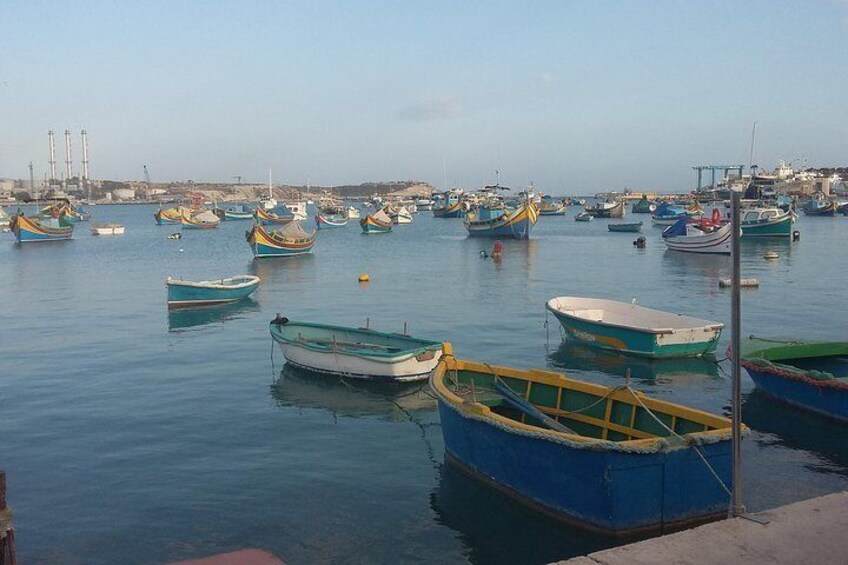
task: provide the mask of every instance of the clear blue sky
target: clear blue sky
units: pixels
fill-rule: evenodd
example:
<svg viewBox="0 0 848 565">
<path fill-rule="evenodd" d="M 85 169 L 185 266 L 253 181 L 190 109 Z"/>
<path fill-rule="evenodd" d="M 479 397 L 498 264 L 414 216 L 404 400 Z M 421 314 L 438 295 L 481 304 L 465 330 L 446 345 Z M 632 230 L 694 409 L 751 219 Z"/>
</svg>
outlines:
<svg viewBox="0 0 848 565">
<path fill-rule="evenodd" d="M 0 4 L 0 177 L 28 178 L 27 163 L 33 160 L 38 179 L 47 171 L 47 130 L 56 130 L 58 161 L 64 161 L 64 129 L 73 131 L 75 170 L 79 170 L 79 129 L 88 129 L 92 178 L 140 179 L 146 163 L 154 180 L 230 181 L 233 174 L 261 183 L 271 167 L 277 182 L 330 185 L 378 180 L 419 179 L 441 186 L 445 161 L 448 183 L 473 188 L 492 181 L 497 168 L 503 184 L 521 187 L 530 181 L 549 193 L 578 193 L 627 187 L 671 189 L 691 188 L 695 181 L 690 166 L 701 163 L 747 162 L 752 122 L 758 121 L 755 163 L 772 168 L 780 158 L 815 165 L 848 165 L 848 2 L 837 0 L 738 2 L 566 2 L 281 2 L 259 1 L 205 2 L 62 1 L 8 0 Z"/>
</svg>

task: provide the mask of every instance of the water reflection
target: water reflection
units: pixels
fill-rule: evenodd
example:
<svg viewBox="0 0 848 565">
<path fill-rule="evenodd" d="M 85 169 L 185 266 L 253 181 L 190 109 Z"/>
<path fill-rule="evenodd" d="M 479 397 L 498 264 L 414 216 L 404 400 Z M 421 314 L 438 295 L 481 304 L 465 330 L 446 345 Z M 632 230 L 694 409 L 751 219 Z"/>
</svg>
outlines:
<svg viewBox="0 0 848 565">
<path fill-rule="evenodd" d="M 239 318 L 248 313 L 259 311 L 259 303 L 249 298 L 235 303 L 216 306 L 208 306 L 192 308 L 186 308 L 168 311 L 168 332 L 175 332 L 184 331 L 191 328 L 195 328 Z"/>
<path fill-rule="evenodd" d="M 517 503 L 501 493 L 464 473 L 453 464 L 447 461 L 439 467 L 438 483 L 430 495 L 430 506 L 436 515 L 436 522 L 460 533 L 462 542 L 466 547 L 466 556 L 470 562 L 491 564 L 534 563 L 547 563 L 585 554 L 616 545 L 616 541 L 596 536 L 556 521 Z"/>
<path fill-rule="evenodd" d="M 658 384 L 677 385 L 706 378 L 719 378 L 719 369 L 713 358 L 691 358 L 655 360 L 620 354 L 586 346 L 568 338 L 548 357 L 549 364 L 557 368 L 576 371 L 601 372 L 617 377 L 624 377 L 629 368 L 632 378 Z"/>
<path fill-rule="evenodd" d="M 254 259 L 255 266 L 249 271 L 261 278 L 263 282 L 267 281 L 269 283 L 275 280 L 284 280 L 289 283 L 300 283 L 303 276 L 303 271 L 309 266 L 314 264 L 314 255 L 310 253 L 308 254 L 298 255 L 287 257 L 275 257 Z"/>
<path fill-rule="evenodd" d="M 337 416 L 353 417 L 376 416 L 388 421 L 408 421 L 414 411 L 432 411 L 435 407 L 435 400 L 425 392 L 428 383 L 423 382 L 398 385 L 383 383 L 359 382 L 355 380 L 332 376 L 318 374 L 285 364 L 279 377 L 270 388 L 271 397 L 278 406 L 323 409 Z"/>
<path fill-rule="evenodd" d="M 774 400 L 755 388 L 753 391 L 744 397 L 742 410 L 743 420 L 751 429 L 771 436 L 757 440 L 762 444 L 782 446 L 794 450 L 803 450 L 816 456 L 819 460 L 811 460 L 804 465 L 809 469 L 817 472 L 844 476 L 848 476 L 848 444 L 845 440 L 845 429 L 844 425 Z"/>
<path fill-rule="evenodd" d="M 668 273 L 671 277 L 683 280 L 687 280 L 693 277 L 703 277 L 713 279 L 717 279 L 722 276 L 728 276 L 732 268 L 730 255 L 692 253 L 666 249 L 661 257 L 665 269 L 663 272 Z"/>
</svg>

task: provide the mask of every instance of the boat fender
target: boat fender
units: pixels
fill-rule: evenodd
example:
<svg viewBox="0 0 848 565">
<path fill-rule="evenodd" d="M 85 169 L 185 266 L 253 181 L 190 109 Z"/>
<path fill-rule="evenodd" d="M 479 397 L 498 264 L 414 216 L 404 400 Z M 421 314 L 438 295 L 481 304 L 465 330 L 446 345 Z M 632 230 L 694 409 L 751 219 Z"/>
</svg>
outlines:
<svg viewBox="0 0 848 565">
<path fill-rule="evenodd" d="M 638 249 L 644 249 L 646 246 L 646 239 L 644 236 L 640 236 L 635 240 L 633 241 L 633 245 Z"/>
<path fill-rule="evenodd" d="M 792 240 L 795 241 L 799 241 L 800 239 L 800 231 L 798 230 L 794 230 L 792 234 Z"/>
<path fill-rule="evenodd" d="M 286 317 L 282 317 L 280 313 L 277 313 L 275 317 L 271 322 L 272 324 L 280 326 L 282 325 L 286 325 L 289 321 L 290 320 Z"/>
<path fill-rule="evenodd" d="M 487 258 L 489 257 L 488 253 L 484 250 L 481 250 L 479 253 L 480 257 L 483 258 Z"/>
</svg>

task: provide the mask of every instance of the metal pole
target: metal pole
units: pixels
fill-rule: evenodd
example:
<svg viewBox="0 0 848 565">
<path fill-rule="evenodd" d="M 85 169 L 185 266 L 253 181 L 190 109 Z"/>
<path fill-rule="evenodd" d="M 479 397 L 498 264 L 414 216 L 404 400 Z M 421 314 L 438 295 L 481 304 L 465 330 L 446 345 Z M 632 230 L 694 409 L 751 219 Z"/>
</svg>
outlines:
<svg viewBox="0 0 848 565">
<path fill-rule="evenodd" d="M 742 500 L 741 445 L 741 368 L 740 364 L 741 342 L 740 250 L 740 189 L 734 188 L 731 193 L 732 209 L 731 215 L 732 237 L 732 310 L 731 323 L 732 375 L 732 491 L 730 512 L 732 517 L 740 516 L 744 511 Z"/>
</svg>

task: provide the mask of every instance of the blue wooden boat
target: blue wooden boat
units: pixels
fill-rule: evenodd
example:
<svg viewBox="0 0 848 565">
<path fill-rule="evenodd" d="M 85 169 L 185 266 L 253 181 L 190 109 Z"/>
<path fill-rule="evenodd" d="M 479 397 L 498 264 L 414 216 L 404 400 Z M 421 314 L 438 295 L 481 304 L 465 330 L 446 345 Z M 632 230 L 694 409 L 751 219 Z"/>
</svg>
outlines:
<svg viewBox="0 0 848 565">
<path fill-rule="evenodd" d="M 651 213 L 652 223 L 658 226 L 670 226 L 675 224 L 679 220 L 683 218 L 699 218 L 703 215 L 699 207 L 686 207 L 682 205 L 669 202 L 663 202 Z"/>
<path fill-rule="evenodd" d="M 256 222 L 262 225 L 285 225 L 295 220 L 295 214 L 283 205 L 266 210 L 260 206 L 256 208 L 254 215 Z"/>
<path fill-rule="evenodd" d="M 432 210 L 434 217 L 441 218 L 465 218 L 466 208 L 465 204 L 462 200 L 462 191 L 458 190 L 451 190 L 435 196 Z"/>
<path fill-rule="evenodd" d="M 246 205 L 238 205 L 225 208 L 224 209 L 216 207 L 213 211 L 221 220 L 227 221 L 250 220 L 254 220 L 254 210 Z"/>
<path fill-rule="evenodd" d="M 251 230 L 246 233 L 246 239 L 253 253 L 255 258 L 278 257 L 292 256 L 310 253 L 315 245 L 315 232 L 306 232 L 298 221 L 292 221 L 279 230 L 269 231 L 259 223 L 254 224 Z"/>
<path fill-rule="evenodd" d="M 642 307 L 635 304 L 603 299 L 564 296 L 550 299 L 545 306 L 556 318 L 570 337 L 595 347 L 651 358 L 695 357 L 714 352 L 723 327 L 722 323 L 695 318 Z"/>
<path fill-rule="evenodd" d="M 731 467 L 730 419 L 648 397 L 625 386 L 613 388 L 568 378 L 562 374 L 535 370 L 528 371 L 455 359 L 448 344 L 429 384 L 437 397 L 447 461 L 521 502 L 556 518 L 606 535 L 625 536 L 680 528 L 727 516 Z"/>
<path fill-rule="evenodd" d="M 752 336 L 742 343 L 741 362 L 758 388 L 775 399 L 833 419 L 848 423 L 848 342 L 785 341 L 756 338 Z"/>
<path fill-rule="evenodd" d="M 19 243 L 55 241 L 68 240 L 72 238 L 74 227 L 73 223 L 69 222 L 63 214 L 57 218 L 44 218 L 36 220 L 27 216 L 20 212 L 12 217 L 9 227 Z"/>
<path fill-rule="evenodd" d="M 373 214 L 368 214 L 359 221 L 363 234 L 387 233 L 392 230 L 392 221 L 382 208 Z"/>
<path fill-rule="evenodd" d="M 808 201 L 803 207 L 804 214 L 808 216 L 817 216 L 832 217 L 836 215 L 837 206 L 835 202 L 829 200 L 822 195 L 817 195 L 817 196 Z"/>
<path fill-rule="evenodd" d="M 186 208 L 180 208 L 181 229 L 202 230 L 213 229 L 218 227 L 221 220 L 212 212 L 208 210 L 196 211 L 193 212 Z"/>
<path fill-rule="evenodd" d="M 619 232 L 636 233 L 640 232 L 643 225 L 642 221 L 631 223 L 612 223 L 608 224 L 608 231 L 613 232 Z"/>
<path fill-rule="evenodd" d="M 511 210 L 500 207 L 478 206 L 468 213 L 463 224 L 471 237 L 504 238 L 528 239 L 532 229 L 538 219 L 538 210 L 532 202 L 526 202 L 515 209 Z"/>
<path fill-rule="evenodd" d="M 168 278 L 166 282 L 168 293 L 167 308 L 172 309 L 196 306 L 206 306 L 236 302 L 246 298 L 259 287 L 260 277 L 249 275 L 240 275 L 238 276 L 214 280 L 196 281 Z"/>
</svg>

